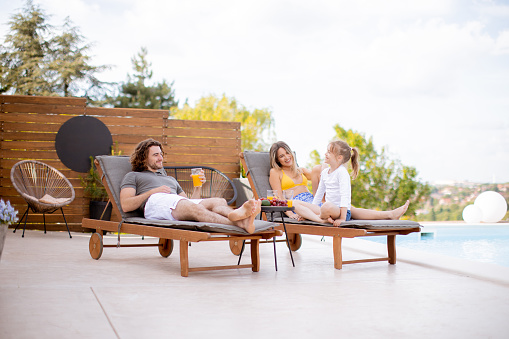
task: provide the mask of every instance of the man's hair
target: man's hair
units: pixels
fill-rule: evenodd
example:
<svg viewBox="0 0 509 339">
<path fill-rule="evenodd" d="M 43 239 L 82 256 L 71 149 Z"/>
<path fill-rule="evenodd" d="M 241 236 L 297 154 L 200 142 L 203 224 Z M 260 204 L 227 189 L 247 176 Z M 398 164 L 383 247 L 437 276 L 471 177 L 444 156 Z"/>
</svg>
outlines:
<svg viewBox="0 0 509 339">
<path fill-rule="evenodd" d="M 147 168 L 146 164 L 146 160 L 148 156 L 149 148 L 153 146 L 158 146 L 161 148 L 161 152 L 163 152 L 163 148 L 160 142 L 150 138 L 140 142 L 137 146 L 134 152 L 131 156 L 130 161 L 132 166 L 132 170 L 137 172 L 141 172 L 146 170 Z"/>
</svg>

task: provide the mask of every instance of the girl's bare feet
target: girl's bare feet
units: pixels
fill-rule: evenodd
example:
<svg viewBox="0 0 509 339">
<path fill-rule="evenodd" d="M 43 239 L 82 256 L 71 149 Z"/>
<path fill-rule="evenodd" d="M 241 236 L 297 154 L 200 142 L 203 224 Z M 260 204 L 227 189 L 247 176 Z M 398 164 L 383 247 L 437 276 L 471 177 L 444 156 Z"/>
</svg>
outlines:
<svg viewBox="0 0 509 339">
<path fill-rule="evenodd" d="M 259 200 L 251 199 L 246 202 L 239 208 L 229 213 L 228 218 L 229 220 L 234 222 L 235 225 L 244 229 L 249 233 L 254 233 L 255 229 L 254 221 L 256 216 L 261 210 L 261 201 Z"/>
<path fill-rule="evenodd" d="M 401 218 L 406 212 L 409 206 L 410 201 L 408 199 L 405 204 L 391 211 L 390 212 L 390 217 L 389 219 L 393 220 L 397 220 Z"/>
</svg>

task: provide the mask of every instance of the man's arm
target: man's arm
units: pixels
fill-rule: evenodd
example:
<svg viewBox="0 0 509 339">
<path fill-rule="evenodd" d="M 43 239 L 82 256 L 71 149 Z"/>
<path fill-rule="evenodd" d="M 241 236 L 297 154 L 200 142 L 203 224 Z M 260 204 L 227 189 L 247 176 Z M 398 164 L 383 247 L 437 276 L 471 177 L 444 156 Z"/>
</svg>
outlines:
<svg viewBox="0 0 509 339">
<path fill-rule="evenodd" d="M 126 187 L 121 190 L 120 195 L 120 201 L 123 212 L 128 212 L 133 211 L 139 208 L 143 203 L 145 201 L 153 194 L 158 193 L 171 193 L 170 187 L 166 186 L 161 186 L 151 190 L 139 195 L 136 195 L 136 189 L 131 187 Z"/>
</svg>

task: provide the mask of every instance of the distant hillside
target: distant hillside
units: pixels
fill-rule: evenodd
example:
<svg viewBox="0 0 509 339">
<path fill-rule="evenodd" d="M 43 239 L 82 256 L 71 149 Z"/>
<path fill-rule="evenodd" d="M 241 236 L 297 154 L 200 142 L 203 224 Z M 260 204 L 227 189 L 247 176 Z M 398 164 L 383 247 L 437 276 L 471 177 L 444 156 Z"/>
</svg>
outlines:
<svg viewBox="0 0 509 339">
<path fill-rule="evenodd" d="M 474 203 L 476 197 L 481 193 L 487 191 L 494 191 L 500 193 L 509 202 L 509 183 L 499 184 L 483 184 L 467 182 L 458 182 L 453 184 L 443 185 L 430 185 L 432 188 L 430 199 L 425 203 L 423 208 L 417 211 L 417 221 L 446 221 L 463 220 L 462 215 L 463 209 L 468 205 Z M 509 212 L 507 213 L 503 220 L 509 220 Z"/>
</svg>

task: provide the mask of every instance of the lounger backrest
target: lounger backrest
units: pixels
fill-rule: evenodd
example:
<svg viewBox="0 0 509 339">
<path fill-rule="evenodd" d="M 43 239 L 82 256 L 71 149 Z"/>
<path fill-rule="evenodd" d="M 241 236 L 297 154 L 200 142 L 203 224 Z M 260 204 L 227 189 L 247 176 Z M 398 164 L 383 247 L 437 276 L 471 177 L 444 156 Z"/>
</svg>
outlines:
<svg viewBox="0 0 509 339">
<path fill-rule="evenodd" d="M 244 159 L 247 165 L 246 171 L 248 170 L 255 187 L 254 188 L 259 198 L 263 197 L 267 197 L 267 190 L 271 189 L 269 182 L 270 168 L 270 157 L 269 152 L 265 152 L 243 151 Z"/>
<path fill-rule="evenodd" d="M 132 170 L 129 156 L 112 156 L 102 155 L 96 157 L 102 170 L 108 186 L 110 189 L 112 196 L 109 198 L 114 200 L 116 205 L 123 220 L 130 217 L 143 217 L 143 213 L 139 210 L 131 212 L 123 212 L 121 208 L 120 199 L 120 186 L 125 175 Z"/>
</svg>

